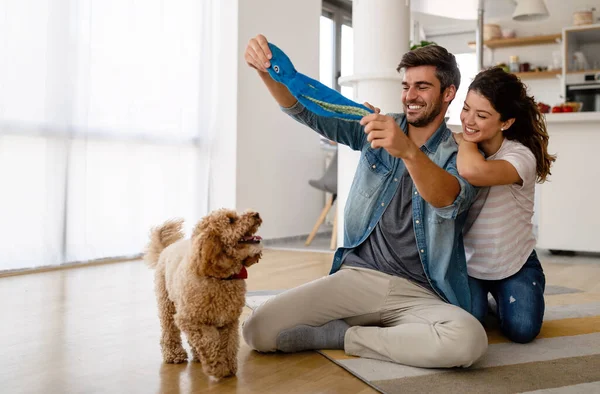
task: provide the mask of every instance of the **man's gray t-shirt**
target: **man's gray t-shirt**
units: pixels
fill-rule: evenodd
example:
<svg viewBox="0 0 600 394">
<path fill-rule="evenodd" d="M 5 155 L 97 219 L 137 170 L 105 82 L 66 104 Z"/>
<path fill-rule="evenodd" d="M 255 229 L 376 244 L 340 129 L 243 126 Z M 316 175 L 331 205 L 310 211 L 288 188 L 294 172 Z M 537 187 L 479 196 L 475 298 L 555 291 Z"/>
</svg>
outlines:
<svg viewBox="0 0 600 394">
<path fill-rule="evenodd" d="M 376 270 L 388 274 L 408 279 L 430 290 L 434 291 L 425 275 L 418 251 L 413 227 L 412 198 L 413 183 L 409 173 L 405 170 L 399 182 L 398 189 L 373 231 L 366 240 L 347 255 L 343 262 L 344 266 L 349 266 Z"/>
</svg>

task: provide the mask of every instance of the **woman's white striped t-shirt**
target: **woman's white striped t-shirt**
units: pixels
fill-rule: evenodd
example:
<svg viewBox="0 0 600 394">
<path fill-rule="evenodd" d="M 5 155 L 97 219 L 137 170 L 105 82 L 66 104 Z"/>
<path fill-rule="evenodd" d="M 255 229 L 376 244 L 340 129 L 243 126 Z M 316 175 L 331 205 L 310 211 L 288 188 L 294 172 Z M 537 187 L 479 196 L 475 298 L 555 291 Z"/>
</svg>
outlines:
<svg viewBox="0 0 600 394">
<path fill-rule="evenodd" d="M 505 160 L 514 166 L 523 181 L 522 185 L 517 184 L 494 186 L 481 189 L 468 214 L 464 235 L 468 274 L 475 278 L 486 280 L 497 280 L 507 278 L 520 270 L 533 250 L 536 242 L 533 232 L 532 218 L 533 214 L 536 173 L 536 160 L 529 148 L 516 141 L 504 139 L 501 148 L 486 160 Z"/>
</svg>

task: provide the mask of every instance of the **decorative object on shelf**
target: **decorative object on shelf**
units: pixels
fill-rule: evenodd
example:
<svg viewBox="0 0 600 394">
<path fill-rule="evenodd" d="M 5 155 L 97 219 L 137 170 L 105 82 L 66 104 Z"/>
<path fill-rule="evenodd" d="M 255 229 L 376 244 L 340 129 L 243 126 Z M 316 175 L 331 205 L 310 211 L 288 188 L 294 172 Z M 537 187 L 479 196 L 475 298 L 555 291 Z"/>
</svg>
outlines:
<svg viewBox="0 0 600 394">
<path fill-rule="evenodd" d="M 551 70 L 557 70 L 562 68 L 562 53 L 559 49 L 558 51 L 553 51 L 552 54 L 552 63 L 549 67 L 548 69 Z"/>
<path fill-rule="evenodd" d="M 519 72 L 529 72 L 530 70 L 530 63 L 526 62 L 519 64 Z"/>
<path fill-rule="evenodd" d="M 593 12 L 595 11 L 595 8 L 588 8 L 590 9 L 586 9 L 578 11 L 573 13 L 573 23 L 575 26 L 579 26 L 593 24 L 594 22 Z"/>
<path fill-rule="evenodd" d="M 502 32 L 500 26 L 496 24 L 485 24 L 484 27 L 483 33 L 483 37 L 484 41 L 502 38 Z"/>
<path fill-rule="evenodd" d="M 413 44 L 410 48 L 411 51 L 418 48 L 423 47 L 430 45 L 437 45 L 435 42 L 431 41 L 421 40 L 420 43 L 416 44 Z"/>
<path fill-rule="evenodd" d="M 516 37 L 516 33 L 514 29 L 507 28 L 503 28 L 505 29 L 502 29 L 502 38 L 514 38 Z"/>
<path fill-rule="evenodd" d="M 571 112 L 580 112 L 582 108 L 583 104 L 582 102 L 566 102 L 564 105 L 564 107 L 569 107 L 573 108 L 573 111 Z M 565 112 L 569 112 L 567 111 L 562 111 Z"/>
<path fill-rule="evenodd" d="M 537 21 L 545 19 L 549 16 L 548 10 L 543 0 L 515 0 L 517 4 L 514 13 L 513 11 L 512 19 L 518 21 Z"/>
<path fill-rule="evenodd" d="M 510 56 L 509 67 L 510 72 L 511 72 L 515 73 L 520 71 L 519 57 L 517 56 Z"/>
<path fill-rule="evenodd" d="M 554 78 L 561 75 L 563 69 L 553 70 L 544 70 L 543 67 L 536 67 L 536 71 L 523 72 L 515 73 L 520 79 L 543 79 Z"/>
<path fill-rule="evenodd" d="M 552 113 L 565 113 L 580 112 L 582 108 L 583 103 L 579 102 L 565 102 L 565 103 L 554 106 L 551 110 Z"/>
<path fill-rule="evenodd" d="M 573 53 L 572 66 L 572 71 L 582 71 L 587 70 L 590 68 L 588 62 L 584 53 L 580 51 L 577 51 Z"/>
<path fill-rule="evenodd" d="M 554 77 L 562 73 L 562 69 L 554 70 L 550 70 L 546 67 L 540 66 L 533 67 L 531 64 L 526 62 L 519 65 L 519 72 L 511 72 L 521 79 L 525 78 L 528 79 L 536 79 L 549 78 Z M 499 63 L 494 67 L 499 67 L 503 69 L 506 73 L 511 73 L 510 67 L 505 63 Z M 518 60 L 517 56 L 514 60 Z"/>
<path fill-rule="evenodd" d="M 502 68 L 505 72 L 509 73 L 510 71 L 510 67 L 505 63 L 499 63 L 495 66 L 498 67 Z"/>
<path fill-rule="evenodd" d="M 539 109 L 541 113 L 550 113 L 551 109 L 551 106 L 542 102 L 537 102 L 538 109 Z"/>
</svg>

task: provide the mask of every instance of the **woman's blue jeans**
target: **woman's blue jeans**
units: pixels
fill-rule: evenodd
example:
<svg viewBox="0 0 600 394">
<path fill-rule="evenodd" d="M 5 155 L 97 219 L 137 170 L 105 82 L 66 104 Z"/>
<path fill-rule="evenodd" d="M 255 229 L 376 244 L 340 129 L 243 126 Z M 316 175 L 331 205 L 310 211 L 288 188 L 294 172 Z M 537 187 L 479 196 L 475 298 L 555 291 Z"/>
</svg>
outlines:
<svg viewBox="0 0 600 394">
<path fill-rule="evenodd" d="M 529 343 L 539 334 L 542 325 L 545 307 L 544 297 L 545 281 L 545 276 L 539 260 L 534 249 L 524 265 L 516 274 L 501 280 L 482 280 L 469 277 L 472 299 L 472 313 L 482 324 L 488 312 L 488 292 L 493 296 L 497 304 L 497 312 L 502 333 L 513 342 L 522 343 Z"/>
</svg>

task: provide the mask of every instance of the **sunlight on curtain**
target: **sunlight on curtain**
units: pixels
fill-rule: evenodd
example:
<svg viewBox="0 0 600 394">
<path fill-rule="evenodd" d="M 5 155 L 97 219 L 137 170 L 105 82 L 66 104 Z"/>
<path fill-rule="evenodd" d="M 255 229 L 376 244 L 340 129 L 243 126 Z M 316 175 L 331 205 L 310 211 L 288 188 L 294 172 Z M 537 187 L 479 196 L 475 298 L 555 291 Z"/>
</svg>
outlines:
<svg viewBox="0 0 600 394">
<path fill-rule="evenodd" d="M 29 267 L 38 262 L 48 265 L 61 263 L 64 193 L 64 159 L 66 150 L 64 144 L 56 140 L 36 137 L 0 136 L 0 179 L 2 183 L 2 193 L 0 193 L 0 258 L 0 270 Z"/>
<path fill-rule="evenodd" d="M 215 35 L 219 9 L 217 0 L 147 0 L 143 2 L 76 0 L 3 0 L 0 4 L 0 176 L 4 193 L 0 194 L 0 238 L 0 270 L 59 264 L 67 262 L 140 254 L 146 242 L 149 228 L 173 217 L 187 218 L 187 229 L 206 212 L 207 184 L 211 135 L 214 131 L 215 62 L 218 39 Z"/>
<path fill-rule="evenodd" d="M 193 147 L 101 141 L 74 141 L 71 151 L 69 179 L 73 184 L 68 187 L 67 261 L 94 259 L 110 256 L 125 256 L 138 253 L 147 241 L 148 229 L 171 217 L 182 217 L 191 220 L 198 216 L 198 194 L 194 187 L 198 173 L 196 162 L 197 150 Z"/>
<path fill-rule="evenodd" d="M 146 0 L 138 2 L 115 0 L 79 0 L 74 3 L 75 32 L 78 38 L 76 44 L 76 89 L 74 103 L 74 123 L 76 128 L 84 128 L 90 134 L 98 131 L 152 135 L 194 136 L 198 134 L 199 118 L 198 110 L 200 94 L 199 87 L 201 65 L 200 52 L 200 41 L 204 32 L 199 19 L 210 2 L 191 0 Z"/>
</svg>

